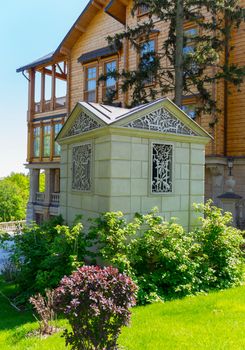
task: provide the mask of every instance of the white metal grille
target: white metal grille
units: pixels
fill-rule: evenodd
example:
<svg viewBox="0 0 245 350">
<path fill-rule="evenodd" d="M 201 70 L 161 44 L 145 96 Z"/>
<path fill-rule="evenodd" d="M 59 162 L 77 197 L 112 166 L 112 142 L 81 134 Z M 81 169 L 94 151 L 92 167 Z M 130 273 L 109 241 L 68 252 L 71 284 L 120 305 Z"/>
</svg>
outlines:
<svg viewBox="0 0 245 350">
<path fill-rule="evenodd" d="M 151 189 L 152 193 L 172 193 L 172 180 L 173 176 L 172 171 L 173 163 L 172 165 L 173 159 L 173 146 L 171 145 L 159 143 L 152 143 L 152 180 Z"/>
<path fill-rule="evenodd" d="M 89 143 L 85 144 L 79 145 L 78 146 L 74 146 L 72 150 L 72 189 L 86 192 L 91 190 L 91 177 L 92 149 L 92 145 Z"/>
</svg>

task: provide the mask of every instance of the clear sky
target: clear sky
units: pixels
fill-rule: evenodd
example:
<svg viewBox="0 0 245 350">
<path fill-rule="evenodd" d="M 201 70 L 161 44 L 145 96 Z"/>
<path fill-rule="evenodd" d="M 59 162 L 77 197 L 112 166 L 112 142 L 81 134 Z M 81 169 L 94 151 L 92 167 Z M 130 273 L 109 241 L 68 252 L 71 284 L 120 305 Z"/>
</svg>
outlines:
<svg viewBox="0 0 245 350">
<path fill-rule="evenodd" d="M 9 174 L 13 171 L 18 172 L 26 172 L 24 165 L 26 161 L 26 140 L 27 130 L 26 123 L 27 101 L 27 82 L 21 73 L 16 73 L 16 69 L 35 60 L 56 49 L 89 0 L 72 0 L 68 1 L 52 0 L 10 0 L 8 1 L 2 1 L 0 15 L 0 40 L 1 44 L 0 55 L 0 65 L 1 69 L 0 80 L 0 178 Z"/>
</svg>

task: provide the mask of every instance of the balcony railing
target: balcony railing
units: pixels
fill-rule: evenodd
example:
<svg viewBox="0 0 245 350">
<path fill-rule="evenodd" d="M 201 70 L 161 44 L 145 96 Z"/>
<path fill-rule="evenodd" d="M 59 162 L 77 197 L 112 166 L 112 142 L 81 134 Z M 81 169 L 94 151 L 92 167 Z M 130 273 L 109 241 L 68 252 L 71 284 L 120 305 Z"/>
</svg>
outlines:
<svg viewBox="0 0 245 350">
<path fill-rule="evenodd" d="M 51 196 L 51 205 L 57 206 L 59 205 L 60 197 L 60 193 L 52 193 Z"/>
<path fill-rule="evenodd" d="M 50 204 L 54 206 L 58 206 L 59 204 L 60 197 L 60 193 L 51 193 Z M 37 192 L 36 195 L 36 203 L 39 204 L 43 204 L 45 199 L 45 193 L 43 192 Z"/>
<path fill-rule="evenodd" d="M 36 203 L 41 204 L 44 202 L 45 197 L 45 193 L 43 192 L 37 192 L 36 195 Z"/>
<path fill-rule="evenodd" d="M 54 110 L 62 109 L 66 108 L 66 96 L 62 97 L 59 97 L 55 99 L 55 105 L 53 109 L 52 106 L 52 100 L 48 100 L 44 101 L 43 108 L 42 107 L 42 103 L 40 102 L 36 102 L 35 105 L 35 113 L 48 112 Z"/>
</svg>

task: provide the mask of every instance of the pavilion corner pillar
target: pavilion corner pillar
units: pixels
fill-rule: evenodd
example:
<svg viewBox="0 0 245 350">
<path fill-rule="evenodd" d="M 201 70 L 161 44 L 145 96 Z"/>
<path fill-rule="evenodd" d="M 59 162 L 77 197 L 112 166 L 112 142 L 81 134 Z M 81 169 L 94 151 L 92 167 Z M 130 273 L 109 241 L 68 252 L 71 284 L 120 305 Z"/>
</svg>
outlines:
<svg viewBox="0 0 245 350">
<path fill-rule="evenodd" d="M 48 220 L 49 218 L 49 209 L 51 202 L 52 193 L 54 192 L 54 182 L 55 176 L 54 169 L 45 169 L 45 189 L 44 204 L 43 202 L 44 208 L 44 220 Z"/>
<path fill-rule="evenodd" d="M 224 187 L 224 166 L 222 165 L 212 164 L 208 164 L 207 167 L 209 169 L 211 177 L 212 189 L 212 198 L 214 205 L 219 206 L 221 206 L 221 202 L 219 196 L 220 195 L 223 193 Z"/>
<path fill-rule="evenodd" d="M 31 169 L 29 170 L 30 180 L 30 192 L 29 201 L 27 206 L 26 219 L 27 223 L 31 223 L 31 222 L 35 221 L 34 204 L 35 206 L 36 198 L 36 194 L 39 190 L 39 180 L 40 170 L 38 169 Z"/>
</svg>

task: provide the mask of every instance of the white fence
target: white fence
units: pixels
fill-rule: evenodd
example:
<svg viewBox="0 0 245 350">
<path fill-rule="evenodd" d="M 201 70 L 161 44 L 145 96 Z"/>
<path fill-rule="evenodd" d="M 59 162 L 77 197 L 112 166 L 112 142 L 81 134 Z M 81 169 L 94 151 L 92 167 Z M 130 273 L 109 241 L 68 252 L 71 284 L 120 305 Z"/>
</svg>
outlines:
<svg viewBox="0 0 245 350">
<path fill-rule="evenodd" d="M 6 222 L 0 222 L 0 231 L 6 232 L 8 233 L 12 233 L 16 231 L 21 229 L 26 223 L 26 221 L 24 220 L 20 221 L 16 221 Z"/>
</svg>

